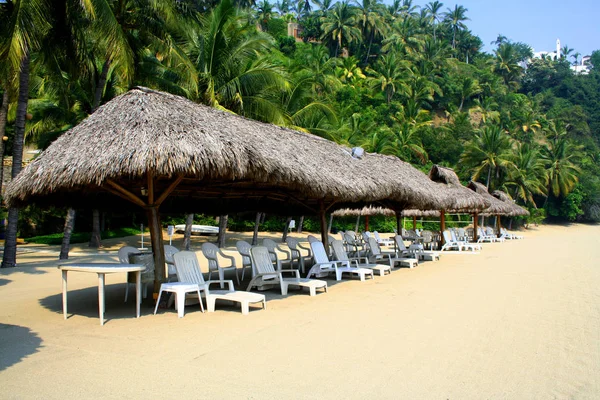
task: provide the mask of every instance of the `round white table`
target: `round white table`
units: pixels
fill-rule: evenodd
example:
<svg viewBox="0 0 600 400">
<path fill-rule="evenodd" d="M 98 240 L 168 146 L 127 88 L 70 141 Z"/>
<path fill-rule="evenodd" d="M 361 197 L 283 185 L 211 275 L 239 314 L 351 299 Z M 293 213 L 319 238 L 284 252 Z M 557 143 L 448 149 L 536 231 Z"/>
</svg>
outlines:
<svg viewBox="0 0 600 400">
<path fill-rule="evenodd" d="M 100 324 L 104 325 L 104 320 L 105 302 L 104 298 L 105 274 L 112 273 L 134 272 L 136 276 L 136 317 L 140 318 L 141 288 L 141 272 L 147 268 L 144 265 L 138 264 L 102 263 L 68 263 L 57 266 L 62 272 L 62 283 L 63 311 L 64 319 L 67 319 L 67 275 L 68 271 L 85 272 L 98 274 L 98 288 L 99 310 Z"/>
</svg>

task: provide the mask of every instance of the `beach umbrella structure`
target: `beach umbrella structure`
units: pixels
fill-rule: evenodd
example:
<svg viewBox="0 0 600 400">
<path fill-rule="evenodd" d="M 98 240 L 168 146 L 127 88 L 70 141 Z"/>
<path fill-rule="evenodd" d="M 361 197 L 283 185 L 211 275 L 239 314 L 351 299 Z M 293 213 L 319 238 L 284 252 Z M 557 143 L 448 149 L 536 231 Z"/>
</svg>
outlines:
<svg viewBox="0 0 600 400">
<path fill-rule="evenodd" d="M 160 213 L 187 213 L 197 211 L 215 215 L 246 211 L 263 211 L 285 215 L 296 214 L 320 215 L 322 240 L 327 243 L 325 213 L 344 207 L 359 207 L 376 202 L 395 210 L 406 208 L 429 208 L 448 204 L 448 198 L 429 181 L 423 173 L 395 157 L 366 153 L 359 148 L 351 149 L 313 135 L 247 119 L 237 115 L 194 103 L 181 97 L 145 88 L 136 88 L 106 103 L 93 114 L 57 139 L 31 163 L 8 185 L 5 198 L 10 207 L 19 207 L 29 204 L 124 211 L 145 211 L 148 218 L 156 271 L 155 292 L 164 278 L 164 256 Z"/>
<path fill-rule="evenodd" d="M 510 216 L 512 212 L 514 212 L 512 205 L 505 202 L 491 195 L 488 190 L 486 186 L 481 183 L 473 181 L 470 181 L 467 187 L 476 193 L 477 193 L 489 201 L 490 203 L 489 207 L 484 210 L 481 214 L 483 216 L 499 216 L 503 215 Z M 474 231 L 476 236 L 477 226 L 475 222 Z M 477 216 L 475 213 L 474 217 L 474 221 L 477 221 Z"/>
<path fill-rule="evenodd" d="M 512 198 L 508 194 L 500 190 L 496 190 L 490 194 L 497 199 L 502 201 L 506 204 L 511 208 L 510 214 L 504 214 L 509 217 L 520 216 L 525 216 L 530 214 L 528 210 L 516 204 Z M 496 215 L 496 222 L 498 233 L 500 235 L 501 223 L 500 215 Z"/>
<path fill-rule="evenodd" d="M 358 227 L 360 222 L 360 217 L 363 216 L 365 217 L 365 230 L 369 231 L 369 217 L 377 215 L 392 216 L 396 214 L 392 209 L 382 207 L 372 206 L 365 206 L 365 207 L 356 209 L 350 208 L 343 209 L 339 209 L 332 213 L 330 217 L 343 217 L 356 216 L 357 218 L 355 231 L 358 231 Z"/>
</svg>

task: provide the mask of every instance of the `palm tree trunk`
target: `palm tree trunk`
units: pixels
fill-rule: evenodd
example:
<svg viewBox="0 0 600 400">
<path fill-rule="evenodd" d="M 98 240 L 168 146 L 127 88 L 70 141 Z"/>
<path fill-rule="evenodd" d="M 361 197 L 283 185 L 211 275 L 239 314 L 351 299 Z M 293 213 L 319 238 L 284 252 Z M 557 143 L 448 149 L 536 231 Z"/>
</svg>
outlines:
<svg viewBox="0 0 600 400">
<path fill-rule="evenodd" d="M 221 215 L 219 218 L 219 230 L 217 242 L 217 245 L 219 248 L 224 247 L 225 243 L 226 236 L 226 232 L 228 221 L 228 215 Z"/>
<path fill-rule="evenodd" d="M 73 208 L 69 208 L 67 212 L 67 217 L 66 215 L 64 230 L 63 239 L 59 256 L 59 259 L 62 260 L 68 259 L 70 244 L 71 237 L 74 227 L 75 220 L 76 216 L 76 212 Z"/>
<path fill-rule="evenodd" d="M 90 240 L 88 246 L 92 248 L 97 248 L 101 247 L 100 221 L 100 213 L 98 209 L 92 209 L 92 230 Z"/>
<path fill-rule="evenodd" d="M 287 238 L 289 230 L 290 222 L 291 224 L 292 217 L 287 217 L 284 228 L 282 236 L 282 242 L 285 242 Z"/>
<path fill-rule="evenodd" d="M 491 164 L 488 169 L 488 173 L 486 185 L 487 185 L 487 186 L 488 191 L 490 186 L 491 172 Z"/>
<path fill-rule="evenodd" d="M 261 212 L 257 212 L 256 215 L 254 228 L 252 241 L 250 245 L 255 246 L 258 244 L 258 234 L 259 226 L 261 222 L 262 214 Z"/>
<path fill-rule="evenodd" d="M 9 98 L 8 93 L 8 89 L 5 89 L 2 100 L 2 104 L 0 108 L 0 196 L 2 192 L 4 173 L 4 160 L 5 142 L 3 138 L 5 134 L 5 128 L 6 128 Z"/>
<path fill-rule="evenodd" d="M 373 33 L 371 33 L 369 43 L 365 60 L 365 63 L 369 63 L 368 62 L 370 55 L 371 45 L 372 47 L 373 35 L 374 37 Z"/>
<path fill-rule="evenodd" d="M 457 111 L 462 112 L 462 110 L 464 103 L 465 98 L 463 97 L 461 97 L 461 102 L 459 106 L 459 110 Z"/>
<path fill-rule="evenodd" d="M 11 174 L 12 179 L 15 179 L 22 169 L 23 149 L 26 117 L 29 92 L 29 75 L 30 55 L 27 49 L 21 62 L 21 67 L 19 77 L 19 88 L 15 126 L 15 133 L 13 145 L 13 162 Z M 17 236 L 18 226 L 18 216 L 19 212 L 18 208 L 13 207 L 9 209 L 4 251 L 1 268 L 16 267 Z"/>
<path fill-rule="evenodd" d="M 92 106 L 91 113 L 94 113 L 100 104 L 104 91 L 106 85 L 107 77 L 110 66 L 110 61 L 106 60 L 104 64 L 97 84 L 93 101 Z"/>
<path fill-rule="evenodd" d="M 191 241 L 192 223 L 193 225 L 194 214 L 192 213 L 186 215 L 185 232 L 184 230 L 183 246 L 184 250 L 189 251 L 190 249 Z"/>
<path fill-rule="evenodd" d="M 304 216 L 301 216 L 299 220 L 299 223 L 297 229 L 297 233 L 302 233 L 303 228 Z"/>
</svg>

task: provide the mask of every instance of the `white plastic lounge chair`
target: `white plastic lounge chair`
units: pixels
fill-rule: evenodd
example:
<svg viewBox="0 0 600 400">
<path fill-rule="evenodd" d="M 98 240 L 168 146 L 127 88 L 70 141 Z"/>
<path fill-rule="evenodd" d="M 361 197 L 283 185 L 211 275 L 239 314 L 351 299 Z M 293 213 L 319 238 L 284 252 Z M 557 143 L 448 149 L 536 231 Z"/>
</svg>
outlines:
<svg viewBox="0 0 600 400">
<path fill-rule="evenodd" d="M 347 231 L 344 235 L 346 246 L 347 253 L 355 257 L 359 257 L 364 255 L 366 251 L 365 252 L 365 247 L 363 244 L 359 243 L 352 231 Z"/>
<path fill-rule="evenodd" d="M 503 242 L 506 240 L 502 237 L 498 237 L 496 234 L 495 229 L 494 229 L 490 227 L 486 227 L 485 230 L 486 235 L 491 237 L 495 237 L 497 242 Z"/>
<path fill-rule="evenodd" d="M 213 270 L 218 272 L 219 280 L 224 281 L 224 271 L 228 269 L 233 269 L 235 273 L 236 279 L 239 286 L 240 283 L 239 278 L 234 257 L 230 256 L 224 254 L 221 249 L 212 243 L 204 243 L 202 246 L 202 251 L 203 255 L 207 258 L 208 262 L 209 270 L 209 274 L 208 278 L 211 279 L 212 274 Z M 230 261 L 230 266 L 221 266 L 219 261 L 218 256 L 220 256 Z"/>
<path fill-rule="evenodd" d="M 498 239 L 494 236 L 490 236 L 486 234 L 484 230 L 480 227 L 478 229 L 478 238 L 477 243 L 486 242 L 492 243 L 497 241 L 495 240 Z"/>
<path fill-rule="evenodd" d="M 378 272 L 381 277 L 386 273 L 391 273 L 391 266 L 371 263 L 368 263 L 368 257 L 363 257 L 350 259 L 345 251 L 344 246 L 342 242 L 338 240 L 334 240 L 332 243 L 333 252 L 336 260 L 341 261 L 347 261 L 355 264 L 355 267 L 360 268 L 367 268 Z M 359 262 L 364 258 L 364 262 Z"/>
<path fill-rule="evenodd" d="M 450 231 L 450 235 L 452 240 L 458 243 L 462 246 L 462 250 L 480 251 L 482 248 L 481 244 L 477 243 L 470 243 L 465 240 L 459 240 L 456 236 L 455 232 L 454 231 Z"/>
<path fill-rule="evenodd" d="M 397 235 L 393 237 L 395 238 L 394 239 L 396 250 L 396 257 L 405 258 L 413 258 L 411 253 L 406 247 L 403 240 L 402 236 L 398 235 Z"/>
<path fill-rule="evenodd" d="M 283 249 L 274 241 L 270 239 L 264 239 L 262 245 L 268 249 L 270 255 L 272 260 L 277 266 L 277 270 L 281 270 L 283 267 L 283 265 L 290 265 L 291 267 L 292 262 L 290 252 Z M 284 253 L 287 258 L 281 258 L 281 255 L 278 253 Z"/>
<path fill-rule="evenodd" d="M 168 276 L 168 282 L 171 282 L 172 280 L 176 280 L 176 271 L 174 266 L 173 255 L 174 254 L 180 251 L 179 250 L 179 249 L 171 245 L 164 245 L 165 258 L 165 262 L 167 266 Z"/>
<path fill-rule="evenodd" d="M 343 273 L 348 273 L 352 275 L 358 275 L 361 281 L 365 280 L 366 276 L 374 277 L 371 269 L 360 268 L 352 267 L 348 261 L 330 261 L 322 243 L 320 242 L 311 242 L 311 247 L 315 263 L 308 273 L 307 277 L 310 278 L 311 276 L 322 277 L 327 276 L 330 272 L 335 272 L 337 282 L 341 280 Z"/>
<path fill-rule="evenodd" d="M 439 261 L 440 257 L 440 253 L 438 252 L 425 250 L 423 244 L 418 243 L 414 243 L 409 246 L 408 250 L 411 255 L 415 258 L 426 261 Z"/>
<path fill-rule="evenodd" d="M 129 264 L 129 254 L 138 253 L 141 251 L 136 248 L 131 246 L 123 246 L 118 251 L 118 256 L 119 262 L 125 264 Z M 134 283 L 130 283 L 128 278 L 127 280 L 125 294 L 124 298 L 124 302 L 127 302 L 128 296 L 129 286 Z M 143 284 L 143 297 L 146 298 L 147 288 L 147 284 Z"/>
<path fill-rule="evenodd" d="M 250 303 L 262 303 L 262 307 L 266 309 L 266 297 L 261 294 L 235 290 L 233 284 L 233 280 L 214 280 L 204 281 L 203 275 L 195 253 L 190 251 L 180 251 L 173 256 L 179 282 L 186 283 L 192 283 L 198 285 L 200 291 L 203 292 L 207 302 L 207 308 L 208 312 L 214 312 L 216 300 L 224 300 L 241 303 L 242 314 L 248 314 Z M 222 286 L 227 283 L 228 289 L 224 290 L 210 290 L 210 284 L 218 283 Z"/>
<path fill-rule="evenodd" d="M 311 252 L 309 247 L 304 247 L 297 239 L 292 237 L 288 237 L 286 241 L 291 253 L 291 257 L 292 263 L 296 260 L 298 261 L 298 264 L 303 275 L 305 272 L 305 266 L 308 261 L 309 263 L 312 258 Z M 307 255 L 303 255 L 301 250 L 307 251 Z"/>
<path fill-rule="evenodd" d="M 418 259 L 412 258 L 398 257 L 396 253 L 382 252 L 375 238 L 369 238 L 369 261 L 374 261 L 385 260 L 389 263 L 390 267 L 395 267 L 397 263 L 401 266 L 408 266 L 409 268 L 413 268 L 418 265 Z"/>
<path fill-rule="evenodd" d="M 442 252 L 445 251 L 453 250 L 462 251 L 463 247 L 462 244 L 452 239 L 451 234 L 449 231 L 445 230 L 443 233 L 444 240 L 444 244 L 441 249 Z"/>
<path fill-rule="evenodd" d="M 275 270 L 272 263 L 269 250 L 265 247 L 261 246 L 257 246 L 250 250 L 253 265 L 257 272 L 250 282 L 246 290 L 248 291 L 255 287 L 259 288 L 267 286 L 279 285 L 282 295 L 287 295 L 289 286 L 305 287 L 308 288 L 311 296 L 316 295 L 316 289 L 324 289 L 325 293 L 327 290 L 327 282 L 321 280 L 302 278 L 300 276 L 299 270 L 295 269 L 283 270 Z M 284 278 L 282 273 L 289 273 L 294 276 L 291 278 Z"/>
<path fill-rule="evenodd" d="M 394 240 L 392 239 L 386 238 L 388 239 L 381 238 L 381 237 L 378 231 L 374 231 L 373 234 L 375 238 L 380 245 L 387 246 L 393 246 L 394 244 Z"/>
<path fill-rule="evenodd" d="M 308 235 L 307 238 L 307 239 L 309 243 L 310 244 L 315 242 L 319 242 L 320 240 L 316 237 L 312 235 Z"/>
<path fill-rule="evenodd" d="M 512 240 L 517 239 L 523 239 L 523 236 L 521 235 L 517 235 L 513 233 L 508 232 L 505 228 L 501 228 L 501 236 L 505 238 L 506 239 Z"/>
<path fill-rule="evenodd" d="M 240 254 L 242 258 L 242 275 L 241 280 L 244 281 L 244 273 L 246 268 L 251 268 L 251 276 L 254 276 L 255 272 L 252 265 L 250 253 L 251 245 L 245 241 L 241 240 L 236 242 L 236 248 Z"/>
</svg>

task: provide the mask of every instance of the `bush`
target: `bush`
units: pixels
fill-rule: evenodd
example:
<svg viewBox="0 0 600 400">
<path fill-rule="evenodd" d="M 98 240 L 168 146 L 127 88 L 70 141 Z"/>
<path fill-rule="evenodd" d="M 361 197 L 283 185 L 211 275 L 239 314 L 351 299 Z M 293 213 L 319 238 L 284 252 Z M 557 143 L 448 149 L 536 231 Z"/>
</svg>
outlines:
<svg viewBox="0 0 600 400">
<path fill-rule="evenodd" d="M 26 243 L 31 243 L 53 245 L 62 245 L 63 233 L 54 233 L 54 234 L 30 237 L 26 239 Z M 110 231 L 106 231 L 102 233 L 102 239 L 118 238 L 121 237 L 136 235 L 140 234 L 140 230 L 135 228 L 122 228 Z M 71 243 L 85 243 L 89 241 L 91 236 L 89 232 L 77 232 L 72 234 L 71 239 Z"/>
</svg>

